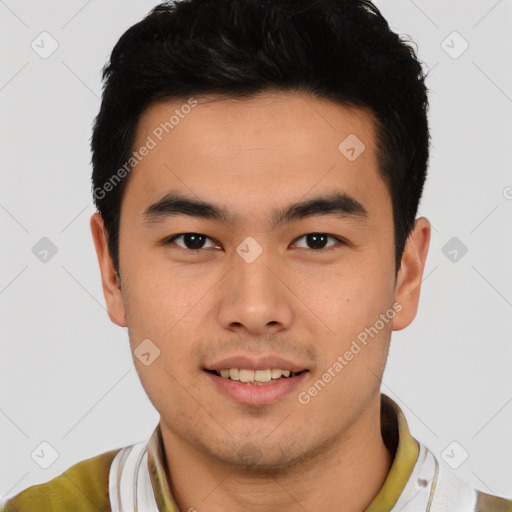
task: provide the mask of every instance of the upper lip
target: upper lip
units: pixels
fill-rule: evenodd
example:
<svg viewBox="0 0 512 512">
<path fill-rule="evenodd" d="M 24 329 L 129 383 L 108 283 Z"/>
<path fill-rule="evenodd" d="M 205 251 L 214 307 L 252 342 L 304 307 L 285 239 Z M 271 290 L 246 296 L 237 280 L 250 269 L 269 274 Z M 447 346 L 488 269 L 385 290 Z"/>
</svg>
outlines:
<svg viewBox="0 0 512 512">
<path fill-rule="evenodd" d="M 218 370 L 234 368 L 255 370 L 274 369 L 290 370 L 290 371 L 295 373 L 307 370 L 307 368 L 298 364 L 277 356 L 270 355 L 262 357 L 257 357 L 245 355 L 240 355 L 236 356 L 231 356 L 215 362 L 204 367 L 207 370 Z"/>
</svg>

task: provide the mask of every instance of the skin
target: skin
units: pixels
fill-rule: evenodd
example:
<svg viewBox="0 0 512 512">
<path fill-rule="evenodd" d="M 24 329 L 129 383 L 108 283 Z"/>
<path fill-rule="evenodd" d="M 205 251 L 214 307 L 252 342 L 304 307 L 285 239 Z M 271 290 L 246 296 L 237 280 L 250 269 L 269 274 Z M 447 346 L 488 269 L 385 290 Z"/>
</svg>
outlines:
<svg viewBox="0 0 512 512">
<path fill-rule="evenodd" d="M 111 322 L 128 328 L 132 351 L 148 337 L 160 350 L 160 356 L 148 366 L 133 358 L 143 386 L 160 417 L 171 490 L 180 509 L 271 511 L 280 510 L 334 511 L 359 512 L 367 507 L 380 490 L 393 460 L 383 441 L 380 428 L 380 383 L 392 333 L 409 325 L 416 315 L 431 231 L 427 218 L 418 218 L 403 255 L 398 276 L 394 271 L 392 199 L 378 172 L 373 116 L 367 110 L 344 107 L 330 101 L 293 93 L 266 93 L 244 100 L 211 96 L 197 97 L 199 104 L 132 170 L 122 200 L 120 228 L 120 284 L 108 252 L 101 215 L 91 216 L 91 228 L 100 267 L 103 290 Z M 206 363 L 234 354 L 276 354 L 299 362 L 310 371 L 297 391 L 307 390 L 350 346 L 357 335 L 397 303 L 401 311 L 306 405 L 299 403 L 296 391 L 267 406 L 241 406 L 219 392 L 202 369 Z M 270 230 L 270 211 L 313 195 L 335 190 L 346 192 L 362 203 L 369 213 L 367 221 L 329 216 L 313 216 Z M 181 216 L 151 224 L 143 223 L 143 210 L 173 189 L 226 207 L 240 218 L 232 224 Z M 139 148 L 159 124 L 169 118 L 185 101 L 164 101 L 149 107 L 139 121 L 134 148 Z M 183 237 L 166 246 L 159 242 L 182 233 L 198 233 L 208 236 L 198 254 L 187 253 Z M 337 147 L 350 134 L 355 134 L 367 147 L 355 161 L 349 161 Z M 247 236 L 254 237 L 264 252 L 249 265 L 235 251 Z M 347 240 L 345 246 L 330 238 L 319 250 L 303 235 L 320 232 Z"/>
</svg>

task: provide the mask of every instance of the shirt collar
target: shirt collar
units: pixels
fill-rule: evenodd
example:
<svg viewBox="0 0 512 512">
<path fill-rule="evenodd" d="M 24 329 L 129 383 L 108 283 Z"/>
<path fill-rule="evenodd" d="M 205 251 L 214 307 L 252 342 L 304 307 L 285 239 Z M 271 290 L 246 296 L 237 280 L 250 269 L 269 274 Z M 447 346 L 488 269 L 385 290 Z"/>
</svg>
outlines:
<svg viewBox="0 0 512 512">
<path fill-rule="evenodd" d="M 404 490 L 418 458 L 419 450 L 419 443 L 411 436 L 405 416 L 400 408 L 390 397 L 381 393 L 381 430 L 385 444 L 394 456 L 391 468 L 380 490 L 365 512 L 387 512 L 391 510 Z"/>
<path fill-rule="evenodd" d="M 159 423 L 152 434 L 148 444 L 148 464 L 151 481 L 155 497 L 159 512 L 180 512 L 178 507 L 174 500 L 170 490 L 167 478 L 167 465 L 161 431 Z"/>
<path fill-rule="evenodd" d="M 381 393 L 381 429 L 384 441 L 393 456 L 392 466 L 380 490 L 365 512 L 390 512 L 404 490 L 418 458 L 419 446 L 417 442 L 410 433 L 406 419 L 401 409 L 390 397 Z M 151 481 L 159 511 L 164 512 L 180 512 L 172 496 L 167 479 L 167 467 L 160 426 L 159 423 L 151 436 L 148 445 L 148 462 Z"/>
</svg>

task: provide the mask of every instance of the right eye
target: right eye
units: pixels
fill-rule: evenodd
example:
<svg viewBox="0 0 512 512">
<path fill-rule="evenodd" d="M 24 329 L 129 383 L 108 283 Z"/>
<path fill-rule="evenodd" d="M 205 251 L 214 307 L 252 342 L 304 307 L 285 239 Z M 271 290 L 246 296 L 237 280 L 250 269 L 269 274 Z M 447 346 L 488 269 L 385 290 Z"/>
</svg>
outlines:
<svg viewBox="0 0 512 512">
<path fill-rule="evenodd" d="M 174 244 L 186 251 L 195 252 L 199 252 L 203 247 L 206 240 L 213 240 L 203 234 L 197 233 L 184 233 L 180 234 L 174 235 L 166 240 L 163 245 L 167 245 Z M 181 239 L 182 237 L 184 246 L 179 244 L 175 244 L 175 240 Z"/>
</svg>

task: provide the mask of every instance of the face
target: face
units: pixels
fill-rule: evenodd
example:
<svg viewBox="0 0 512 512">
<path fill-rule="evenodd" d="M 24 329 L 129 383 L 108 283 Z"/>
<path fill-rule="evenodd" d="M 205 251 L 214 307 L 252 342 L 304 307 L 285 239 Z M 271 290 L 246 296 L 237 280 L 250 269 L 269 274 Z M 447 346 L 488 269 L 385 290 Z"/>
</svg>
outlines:
<svg viewBox="0 0 512 512">
<path fill-rule="evenodd" d="M 239 100 L 216 97 L 196 97 L 195 102 L 169 101 L 152 105 L 139 120 L 134 149 L 149 148 L 131 172 L 122 201 L 119 241 L 121 289 L 114 275 L 98 213 L 91 221 L 109 314 L 113 322 L 128 327 L 134 362 L 145 390 L 160 415 L 163 434 L 181 440 L 205 455 L 222 463 L 274 467 L 312 458 L 364 420 L 366 410 L 378 400 L 391 332 L 406 327 L 415 316 L 430 233 L 427 219 L 420 219 L 406 248 L 399 275 L 395 276 L 392 200 L 379 174 L 372 114 L 304 95 L 274 93 Z"/>
</svg>

